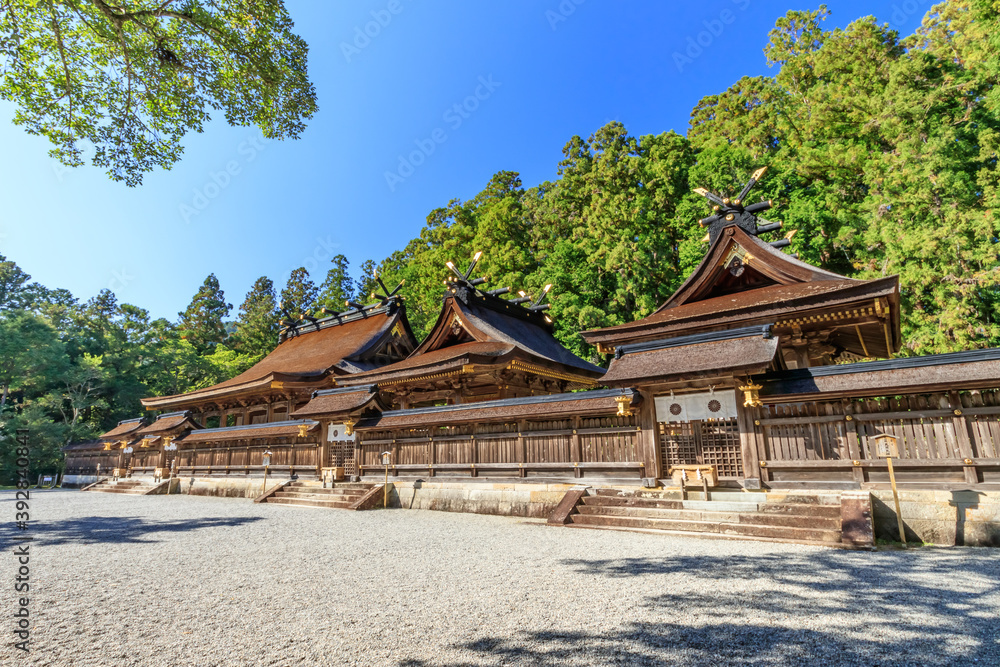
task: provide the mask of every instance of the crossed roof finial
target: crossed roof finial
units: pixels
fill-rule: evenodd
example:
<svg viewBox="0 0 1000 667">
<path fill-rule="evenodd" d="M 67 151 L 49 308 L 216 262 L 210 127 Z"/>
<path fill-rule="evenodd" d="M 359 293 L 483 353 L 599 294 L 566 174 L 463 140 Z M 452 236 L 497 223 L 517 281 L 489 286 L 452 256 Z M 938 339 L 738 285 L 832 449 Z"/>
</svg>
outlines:
<svg viewBox="0 0 1000 667">
<path fill-rule="evenodd" d="M 772 222 L 759 218 L 756 214 L 771 208 L 773 204 L 771 200 L 745 205 L 744 200 L 767 170 L 766 166 L 756 170 L 735 199 L 722 198 L 704 188 L 695 188 L 695 192 L 712 202 L 714 214 L 699 221 L 700 226 L 708 228 L 708 241 L 713 244 L 724 228 L 735 225 L 754 236 L 782 228 L 783 222 Z M 790 238 L 796 232 L 792 231 L 783 239 L 769 243 L 772 247 L 779 248 L 790 245 Z"/>
</svg>

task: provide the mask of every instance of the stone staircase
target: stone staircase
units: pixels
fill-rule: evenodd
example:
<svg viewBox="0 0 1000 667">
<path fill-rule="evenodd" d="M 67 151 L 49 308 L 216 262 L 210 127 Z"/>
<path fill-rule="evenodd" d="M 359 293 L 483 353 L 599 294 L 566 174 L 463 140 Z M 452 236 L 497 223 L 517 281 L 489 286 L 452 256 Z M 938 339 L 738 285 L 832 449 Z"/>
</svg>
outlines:
<svg viewBox="0 0 1000 667">
<path fill-rule="evenodd" d="M 381 492 L 382 485 L 354 482 L 336 482 L 330 487 L 324 488 L 322 483 L 317 481 L 295 481 L 262 499 L 261 503 L 344 509 L 368 509 L 357 506 L 360 502 L 370 495 L 375 488 Z M 378 495 L 374 500 L 376 504 L 381 504 L 382 496 Z"/>
<path fill-rule="evenodd" d="M 718 491 L 709 493 L 709 501 L 701 498 L 701 493 L 690 493 L 700 499 L 681 499 L 678 491 L 589 489 L 569 492 L 550 518 L 548 523 L 576 527 L 647 531 L 702 537 L 766 540 L 838 547 L 853 546 L 842 541 L 842 510 L 840 498 L 836 494 L 778 495 L 771 497 L 765 493 Z"/>
<path fill-rule="evenodd" d="M 160 481 L 155 483 L 151 480 L 140 480 L 132 478 L 120 478 L 117 480 L 105 479 L 82 490 L 91 492 L 114 493 L 136 495 L 146 495 L 161 485 Z"/>
</svg>

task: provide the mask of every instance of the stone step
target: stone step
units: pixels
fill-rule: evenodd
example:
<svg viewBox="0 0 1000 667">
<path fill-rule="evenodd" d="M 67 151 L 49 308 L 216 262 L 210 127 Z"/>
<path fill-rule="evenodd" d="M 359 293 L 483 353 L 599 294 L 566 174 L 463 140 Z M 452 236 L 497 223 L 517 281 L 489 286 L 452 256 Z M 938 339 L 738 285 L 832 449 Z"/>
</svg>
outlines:
<svg viewBox="0 0 1000 667">
<path fill-rule="evenodd" d="M 361 482 L 339 482 L 335 483 L 331 486 L 324 487 L 322 481 L 295 481 L 288 486 L 322 490 L 323 488 L 354 489 L 366 490 L 374 487 L 374 484 Z"/>
<path fill-rule="evenodd" d="M 136 488 L 136 487 L 123 488 L 109 487 L 97 487 L 89 490 L 95 492 L 124 494 L 139 495 L 143 495 L 153 487 Z"/>
<path fill-rule="evenodd" d="M 683 509 L 683 501 L 679 500 L 662 499 L 654 498 L 644 498 L 632 496 L 588 495 L 581 498 L 581 504 L 588 506 L 594 506 L 607 507 L 612 506 L 658 508 L 671 509 Z"/>
<path fill-rule="evenodd" d="M 343 493 L 327 494 L 307 493 L 305 492 L 281 490 L 273 494 L 273 497 L 310 499 L 319 500 L 340 501 L 353 503 L 360 499 L 364 494 Z"/>
<path fill-rule="evenodd" d="M 830 530 L 840 530 L 840 518 L 817 517 L 808 515 L 741 513 L 718 511 L 704 511 L 681 509 L 622 507 L 578 506 L 576 511 L 582 515 L 614 517 L 626 517 L 723 523 L 733 523 L 810 528 L 820 528 Z"/>
<path fill-rule="evenodd" d="M 350 488 L 346 489 L 338 488 L 330 488 L 324 489 L 320 488 L 304 487 L 290 485 L 283 488 L 281 492 L 292 492 L 316 495 L 349 495 L 359 497 L 367 493 L 369 489 L 358 489 Z"/>
<path fill-rule="evenodd" d="M 667 519 L 658 519 L 641 517 L 574 514 L 569 517 L 571 525 L 605 527 L 696 533 L 752 538 L 760 537 L 816 543 L 841 544 L 841 532 L 837 530 L 825 530 L 818 528 L 809 528 L 763 525 L 748 523 L 736 523 Z"/>
<path fill-rule="evenodd" d="M 276 497 L 276 495 L 266 499 L 265 503 L 270 503 L 286 505 L 316 507 L 343 509 L 349 509 L 353 504 L 353 502 L 326 500 L 321 500 L 305 498 L 292 498 Z"/>
<path fill-rule="evenodd" d="M 838 518 L 841 516 L 841 508 L 840 504 L 834 505 L 808 504 L 788 503 L 782 502 L 780 503 L 766 503 L 761 505 L 759 509 L 760 513 L 773 514 L 792 514 L 801 515 L 806 514 L 819 517 Z"/>
</svg>

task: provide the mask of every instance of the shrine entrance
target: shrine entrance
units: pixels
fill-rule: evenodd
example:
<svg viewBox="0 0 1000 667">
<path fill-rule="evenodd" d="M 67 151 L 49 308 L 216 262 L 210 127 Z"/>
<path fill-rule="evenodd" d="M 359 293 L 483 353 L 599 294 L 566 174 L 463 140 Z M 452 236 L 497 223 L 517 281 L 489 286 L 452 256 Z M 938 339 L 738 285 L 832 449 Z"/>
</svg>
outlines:
<svg viewBox="0 0 1000 667">
<path fill-rule="evenodd" d="M 655 397 L 658 451 L 663 476 L 667 476 L 671 465 L 715 465 L 720 480 L 736 481 L 744 478 L 741 443 L 736 414 L 737 409 L 735 392 L 731 389 Z"/>
<path fill-rule="evenodd" d="M 729 418 L 685 421 L 658 422 L 658 449 L 664 477 L 672 465 L 688 465 L 703 464 L 716 466 L 720 480 L 728 480 L 735 481 L 743 478 L 742 453 L 737 418 Z"/>
<path fill-rule="evenodd" d="M 323 463 L 323 467 L 343 467 L 345 476 L 349 478 L 358 475 L 355 457 L 355 435 L 347 433 L 347 423 L 328 423 L 327 428 L 327 436 L 326 459 Z"/>
</svg>

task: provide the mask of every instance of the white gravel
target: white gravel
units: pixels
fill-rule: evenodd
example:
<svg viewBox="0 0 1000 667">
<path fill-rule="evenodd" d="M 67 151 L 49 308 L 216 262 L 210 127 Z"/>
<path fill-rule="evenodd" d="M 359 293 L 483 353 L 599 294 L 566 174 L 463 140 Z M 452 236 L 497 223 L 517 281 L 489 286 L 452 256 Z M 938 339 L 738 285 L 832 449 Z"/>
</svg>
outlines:
<svg viewBox="0 0 1000 667">
<path fill-rule="evenodd" d="M 1000 664 L 1000 552 L 984 549 L 926 549 L 869 553 L 780 544 L 678 538 L 647 534 L 547 527 L 524 519 L 403 510 L 357 512 L 253 504 L 246 500 L 177 496 L 147 497 L 50 490 L 33 495 L 32 597 L 32 653 L 27 661 L 4 640 L 0 664 L 77 665 L 586 665 L 590 664 L 899 665 Z M 10 637 L 15 563 L 11 551 L 13 492 L 0 492 L 1 587 L 5 637 Z"/>
</svg>

